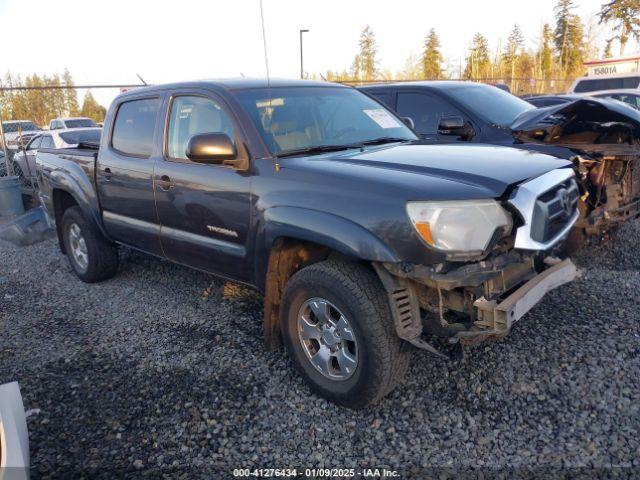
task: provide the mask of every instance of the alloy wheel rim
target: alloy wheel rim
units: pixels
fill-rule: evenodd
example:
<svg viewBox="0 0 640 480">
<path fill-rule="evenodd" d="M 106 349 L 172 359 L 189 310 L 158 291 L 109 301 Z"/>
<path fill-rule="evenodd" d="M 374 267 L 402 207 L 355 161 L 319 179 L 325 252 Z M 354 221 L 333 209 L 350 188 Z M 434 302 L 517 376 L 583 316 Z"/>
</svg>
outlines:
<svg viewBox="0 0 640 480">
<path fill-rule="evenodd" d="M 76 223 L 72 223 L 69 228 L 69 241 L 71 253 L 77 266 L 84 272 L 88 266 L 88 252 L 85 240 L 79 227 Z"/>
<path fill-rule="evenodd" d="M 356 336 L 348 319 L 335 305 L 323 298 L 315 297 L 304 302 L 299 310 L 297 323 L 299 340 L 307 358 L 317 371 L 330 380 L 344 381 L 351 377 L 356 371 L 358 364 L 358 348 Z"/>
</svg>

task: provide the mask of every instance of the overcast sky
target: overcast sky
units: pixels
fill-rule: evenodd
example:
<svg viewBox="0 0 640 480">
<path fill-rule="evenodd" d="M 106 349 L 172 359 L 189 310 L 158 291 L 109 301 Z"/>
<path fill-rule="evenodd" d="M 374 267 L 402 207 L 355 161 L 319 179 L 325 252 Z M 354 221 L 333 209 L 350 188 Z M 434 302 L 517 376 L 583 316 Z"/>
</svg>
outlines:
<svg viewBox="0 0 640 480">
<path fill-rule="evenodd" d="M 61 72 L 68 67 L 77 84 L 137 83 L 137 72 L 150 84 L 179 80 L 237 76 L 265 76 L 265 67 L 261 28 L 259 0 L 170 0 L 0 0 L 0 16 L 4 48 L 0 64 L 0 69 L 22 74 Z M 432 1 L 386 0 L 263 0 L 271 76 L 295 77 L 299 75 L 299 28 L 310 29 L 304 38 L 305 70 L 310 73 L 349 67 L 356 53 L 359 34 L 366 23 L 371 26 L 378 40 L 380 67 L 401 70 L 409 53 L 418 54 L 426 34 L 432 26 L 439 32 L 444 53 L 456 66 L 464 55 L 475 32 L 481 32 L 489 38 L 492 48 L 505 39 L 515 22 L 521 26 L 527 42 L 534 44 L 543 22 L 552 22 L 554 0 L 483 0 Z M 577 11 L 586 22 L 593 18 L 604 0 L 576 0 Z M 106 106 L 117 91 L 93 91 L 97 99 Z M 632 52 L 636 45 L 629 45 L 626 52 Z"/>
</svg>

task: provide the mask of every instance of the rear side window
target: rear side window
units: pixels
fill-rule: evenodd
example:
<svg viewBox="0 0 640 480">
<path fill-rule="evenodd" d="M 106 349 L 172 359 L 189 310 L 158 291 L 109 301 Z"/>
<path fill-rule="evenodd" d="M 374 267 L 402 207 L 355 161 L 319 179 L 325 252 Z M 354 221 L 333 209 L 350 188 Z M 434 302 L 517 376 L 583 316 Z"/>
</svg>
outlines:
<svg viewBox="0 0 640 480">
<path fill-rule="evenodd" d="M 574 92 L 579 93 L 598 91 L 603 90 L 626 89 L 632 89 L 640 87 L 640 76 L 631 76 L 629 77 L 620 77 L 596 79 L 586 79 L 578 82 L 574 89 Z"/>
<path fill-rule="evenodd" d="M 68 132 L 60 133 L 60 136 L 65 143 L 70 144 L 78 144 L 82 142 L 99 143 L 101 136 L 101 129 L 92 129 L 90 130 L 77 130 Z"/>
<path fill-rule="evenodd" d="M 140 157 L 148 157 L 152 154 L 153 148 L 153 140 L 157 114 L 160 104 L 160 100 L 156 98 L 152 99 L 135 100 L 123 103 L 119 107 L 114 124 L 112 138 L 112 147 L 123 154 Z"/>
</svg>

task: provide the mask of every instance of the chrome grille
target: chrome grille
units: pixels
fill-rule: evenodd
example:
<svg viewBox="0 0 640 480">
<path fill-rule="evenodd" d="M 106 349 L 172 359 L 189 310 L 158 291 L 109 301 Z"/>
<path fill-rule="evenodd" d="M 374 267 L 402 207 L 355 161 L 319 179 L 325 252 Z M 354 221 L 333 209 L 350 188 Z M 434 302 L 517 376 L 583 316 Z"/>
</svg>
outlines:
<svg viewBox="0 0 640 480">
<path fill-rule="evenodd" d="M 529 250 L 546 250 L 552 247 L 563 239 L 577 220 L 579 216 L 578 204 L 579 192 L 573 171 L 568 168 L 560 168 L 546 173 L 522 184 L 517 187 L 508 202 L 519 211 L 524 223 L 516 229 L 515 248 Z"/>
<path fill-rule="evenodd" d="M 556 237 L 564 228 L 571 219 L 577 208 L 577 204 L 579 197 L 579 192 L 577 184 L 575 180 L 571 178 L 539 196 L 536 200 L 531 221 L 531 238 L 536 241 L 545 243 Z"/>
</svg>

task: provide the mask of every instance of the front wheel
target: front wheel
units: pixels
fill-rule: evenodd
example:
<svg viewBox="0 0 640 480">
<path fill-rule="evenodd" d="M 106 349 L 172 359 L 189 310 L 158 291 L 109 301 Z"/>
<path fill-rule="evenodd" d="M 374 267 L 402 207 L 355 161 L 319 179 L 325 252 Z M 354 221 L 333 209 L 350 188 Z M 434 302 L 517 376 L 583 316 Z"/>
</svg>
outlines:
<svg viewBox="0 0 640 480">
<path fill-rule="evenodd" d="M 65 211 L 62 220 L 62 232 L 65 249 L 71 266 L 78 277 L 85 282 L 92 283 L 110 278 L 116 273 L 119 260 L 117 246 L 106 239 L 101 233 L 96 226 L 85 219 L 79 207 L 71 207 Z"/>
<path fill-rule="evenodd" d="M 353 408 L 360 408 L 377 402 L 394 388 L 403 377 L 409 364 L 409 354 L 401 351 L 401 342 L 396 334 L 386 294 L 377 276 L 369 267 L 351 262 L 330 260 L 309 266 L 296 273 L 286 285 L 281 305 L 281 319 L 284 342 L 295 366 L 305 380 L 316 393 L 337 404 Z"/>
</svg>

